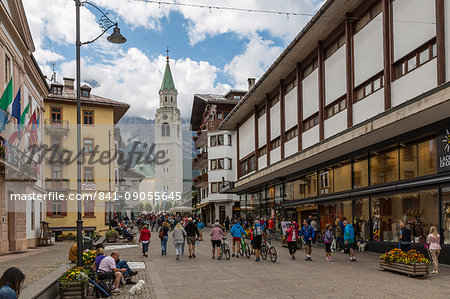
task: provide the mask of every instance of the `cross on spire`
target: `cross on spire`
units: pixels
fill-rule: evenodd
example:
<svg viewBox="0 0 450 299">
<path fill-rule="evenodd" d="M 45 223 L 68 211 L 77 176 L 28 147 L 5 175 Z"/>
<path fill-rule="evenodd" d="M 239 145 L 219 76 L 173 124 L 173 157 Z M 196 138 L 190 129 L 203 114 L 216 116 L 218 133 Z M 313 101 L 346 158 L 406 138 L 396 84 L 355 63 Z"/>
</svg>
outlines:
<svg viewBox="0 0 450 299">
<path fill-rule="evenodd" d="M 169 48 L 167 45 L 166 54 L 167 54 L 166 57 L 168 63 L 169 61 L 169 51 L 170 53 Z"/>
</svg>

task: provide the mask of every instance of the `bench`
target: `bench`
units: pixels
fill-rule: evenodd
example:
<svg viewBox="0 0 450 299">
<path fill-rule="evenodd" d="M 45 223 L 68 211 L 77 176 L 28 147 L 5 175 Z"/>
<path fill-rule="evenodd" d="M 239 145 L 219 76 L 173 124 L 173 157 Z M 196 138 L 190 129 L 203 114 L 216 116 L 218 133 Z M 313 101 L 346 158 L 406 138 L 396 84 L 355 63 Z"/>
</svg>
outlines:
<svg viewBox="0 0 450 299">
<path fill-rule="evenodd" d="M 101 238 L 94 243 L 94 248 L 98 248 L 98 245 L 102 245 L 99 247 L 103 247 L 103 245 L 106 240 L 106 236 L 102 236 Z"/>
<path fill-rule="evenodd" d="M 55 234 L 55 241 L 58 241 L 58 236 L 62 234 L 62 232 L 67 231 L 77 231 L 77 227 L 76 226 L 72 227 L 68 227 L 66 226 L 64 227 L 49 227 L 49 231 Z M 85 232 L 87 232 L 91 233 L 96 231 L 96 227 L 90 227 L 86 226 L 81 229 Z"/>
</svg>

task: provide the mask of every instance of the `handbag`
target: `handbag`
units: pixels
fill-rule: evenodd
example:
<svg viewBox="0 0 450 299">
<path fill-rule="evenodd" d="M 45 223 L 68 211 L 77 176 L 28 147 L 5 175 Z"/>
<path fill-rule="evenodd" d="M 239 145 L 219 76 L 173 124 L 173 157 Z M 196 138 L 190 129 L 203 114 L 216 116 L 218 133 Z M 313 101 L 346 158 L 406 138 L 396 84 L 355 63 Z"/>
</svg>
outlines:
<svg viewBox="0 0 450 299">
<path fill-rule="evenodd" d="M 159 233 L 159 237 L 161 240 L 164 239 L 164 231 L 162 228 Z"/>
</svg>

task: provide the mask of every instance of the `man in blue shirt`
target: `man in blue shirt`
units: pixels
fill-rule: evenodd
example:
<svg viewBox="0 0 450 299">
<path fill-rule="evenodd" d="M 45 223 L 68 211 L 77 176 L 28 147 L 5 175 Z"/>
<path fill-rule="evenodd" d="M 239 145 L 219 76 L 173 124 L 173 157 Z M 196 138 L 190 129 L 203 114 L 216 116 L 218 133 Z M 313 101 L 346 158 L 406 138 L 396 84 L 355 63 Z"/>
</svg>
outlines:
<svg viewBox="0 0 450 299">
<path fill-rule="evenodd" d="M 241 237 L 245 234 L 245 231 L 241 225 L 237 220 L 234 225 L 232 227 L 230 232 L 233 238 L 232 255 L 232 257 L 239 257 L 239 245 L 241 241 Z M 236 254 L 236 250 L 237 248 L 237 252 Z"/>
<path fill-rule="evenodd" d="M 353 249 L 353 244 L 355 240 L 355 236 L 354 232 L 353 227 L 351 224 L 350 225 L 346 219 L 344 222 L 343 220 L 344 230 L 344 253 L 348 254 L 348 257 L 350 261 L 356 261 L 356 260 Z"/>
<path fill-rule="evenodd" d="M 303 226 L 299 234 L 301 236 L 303 236 L 303 238 L 305 245 L 306 258 L 305 259 L 306 261 L 310 261 L 312 260 L 311 256 L 312 250 L 312 241 L 315 235 L 315 234 L 314 230 L 310 224 L 310 221 L 305 219 L 303 222 Z"/>
</svg>

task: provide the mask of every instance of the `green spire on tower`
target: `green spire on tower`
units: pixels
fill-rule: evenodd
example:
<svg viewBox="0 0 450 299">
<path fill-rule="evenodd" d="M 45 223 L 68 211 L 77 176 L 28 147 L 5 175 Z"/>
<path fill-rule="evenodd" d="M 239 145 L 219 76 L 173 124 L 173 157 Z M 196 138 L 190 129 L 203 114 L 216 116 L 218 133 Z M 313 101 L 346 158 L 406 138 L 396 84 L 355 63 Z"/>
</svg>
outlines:
<svg viewBox="0 0 450 299">
<path fill-rule="evenodd" d="M 167 61 L 165 71 L 161 87 L 159 92 L 161 92 L 165 90 L 169 91 L 173 90 L 177 93 L 171 71 L 169 63 L 169 54 L 168 56 L 169 51 L 167 47 L 166 53 L 167 51 L 167 57 L 166 55 Z"/>
</svg>

